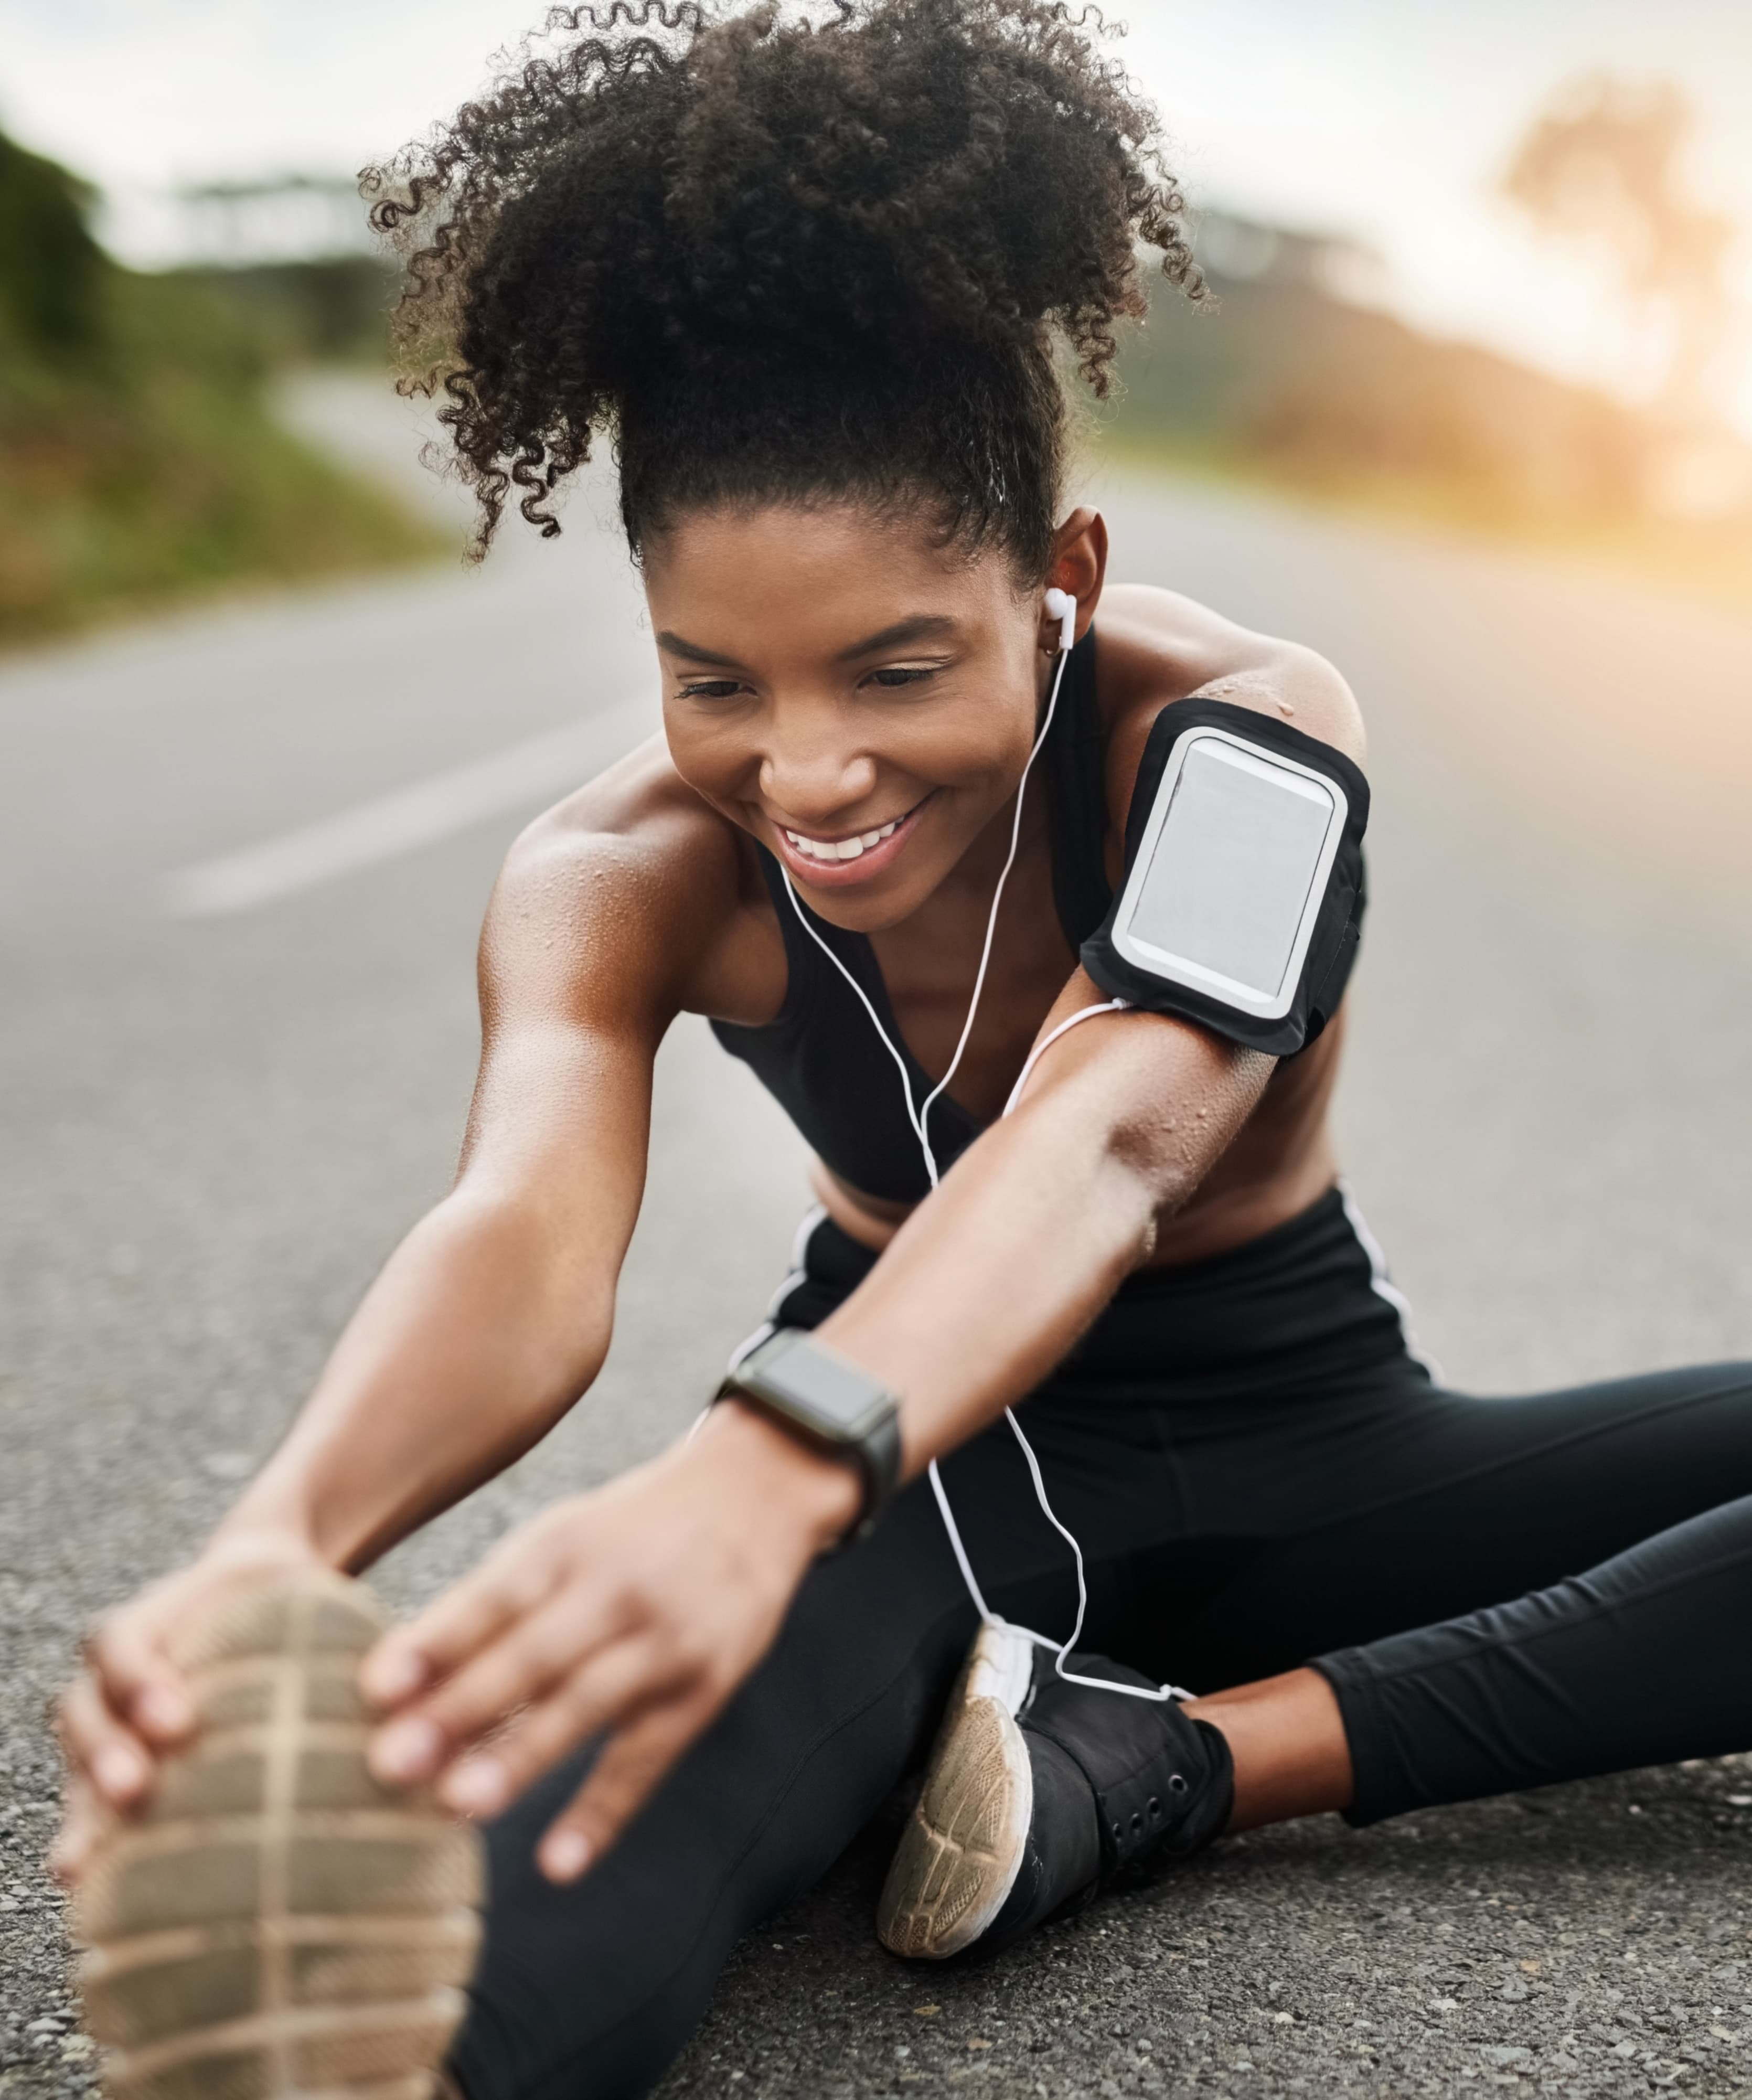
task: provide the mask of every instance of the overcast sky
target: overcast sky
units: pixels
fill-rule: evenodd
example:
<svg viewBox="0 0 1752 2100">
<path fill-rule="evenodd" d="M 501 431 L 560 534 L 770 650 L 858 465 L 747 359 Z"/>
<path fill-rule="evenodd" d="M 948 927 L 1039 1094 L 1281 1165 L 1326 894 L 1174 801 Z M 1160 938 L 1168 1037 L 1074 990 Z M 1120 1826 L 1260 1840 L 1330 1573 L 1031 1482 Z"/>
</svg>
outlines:
<svg viewBox="0 0 1752 2100">
<path fill-rule="evenodd" d="M 1634 389 L 1647 363 L 1595 268 L 1537 242 L 1492 192 L 1514 140 L 1554 86 L 1587 69 L 1679 80 L 1700 116 L 1692 179 L 1699 194 L 1752 229 L 1752 0 L 1133 0 L 1111 11 L 1132 24 L 1128 62 L 1160 102 L 1194 197 L 1288 223 L 1353 232 L 1375 243 L 1389 263 L 1392 302 L 1426 324 L 1489 341 L 1559 368 Z M 94 176 L 113 193 L 115 239 L 144 261 L 157 234 L 144 201 L 175 183 L 282 172 L 346 173 L 413 135 L 483 83 L 491 53 L 522 33 L 541 10 L 530 0 L 0 0 L 0 125 Z M 1738 411 L 1752 429 L 1752 355 L 1745 355 Z M 1752 231 L 1736 258 L 1739 279 L 1752 303 Z"/>
</svg>

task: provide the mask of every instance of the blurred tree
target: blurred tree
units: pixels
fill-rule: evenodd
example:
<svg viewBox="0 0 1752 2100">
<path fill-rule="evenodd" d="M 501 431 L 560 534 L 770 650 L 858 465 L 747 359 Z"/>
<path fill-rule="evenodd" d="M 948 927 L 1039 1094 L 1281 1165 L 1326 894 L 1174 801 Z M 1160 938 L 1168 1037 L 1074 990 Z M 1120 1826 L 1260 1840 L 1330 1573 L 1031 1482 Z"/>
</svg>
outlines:
<svg viewBox="0 0 1752 2100">
<path fill-rule="evenodd" d="M 397 288 L 396 271 L 377 256 L 340 254 L 304 259 L 207 268 L 186 273 L 202 280 L 257 317 L 280 361 L 349 362 L 386 367 L 390 354 L 388 315 Z"/>
<path fill-rule="evenodd" d="M 1639 504 L 1646 430 L 1634 414 L 1604 395 L 1531 369 L 1476 346 L 1431 339 L 1391 314 L 1348 296 L 1367 264 L 1350 244 L 1207 210 L 1198 223 L 1195 250 L 1217 298 L 1196 311 L 1163 292 L 1123 354 L 1123 391 L 1101 421 L 1120 444 L 1145 447 L 1333 494 L 1404 500 L 1442 514 L 1495 524 L 1622 514 Z"/>
<path fill-rule="evenodd" d="M 248 273 L 129 271 L 106 255 L 89 229 L 95 191 L 74 174 L 0 135 L 0 646 L 179 593 L 420 558 L 435 550 L 432 536 L 382 496 L 310 453 L 276 421 L 263 389 L 285 362 L 349 347 L 369 355 L 373 322 L 380 357 L 386 283 L 371 258 L 280 267 L 264 282 Z"/>
<path fill-rule="evenodd" d="M 1572 82 L 1560 90 L 1522 139 L 1503 179 L 1503 189 L 1547 233 L 1590 243 L 1605 253 L 1634 302 L 1663 318 L 1671 333 L 1666 394 L 1669 407 L 1684 414 L 1708 407 L 1713 370 L 1734 311 L 1724 268 L 1737 229 L 1730 220 L 1699 204 L 1688 190 L 1679 163 L 1693 126 L 1693 112 L 1683 91 L 1670 82 L 1631 82 L 1592 74 Z"/>
<path fill-rule="evenodd" d="M 89 229 L 89 215 L 96 196 L 91 187 L 52 161 L 29 152 L 0 133 L 0 329 L 27 349 L 55 353 L 89 350 L 101 338 L 104 279 L 110 266 Z"/>
</svg>

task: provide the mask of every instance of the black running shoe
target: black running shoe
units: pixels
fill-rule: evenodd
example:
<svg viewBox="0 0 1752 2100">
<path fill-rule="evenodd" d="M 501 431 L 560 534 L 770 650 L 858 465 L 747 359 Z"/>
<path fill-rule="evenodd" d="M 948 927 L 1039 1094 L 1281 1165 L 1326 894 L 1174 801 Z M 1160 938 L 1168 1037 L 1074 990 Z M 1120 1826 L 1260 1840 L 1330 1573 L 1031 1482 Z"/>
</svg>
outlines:
<svg viewBox="0 0 1752 2100">
<path fill-rule="evenodd" d="M 1185 1714 L 1175 1702 L 1141 1700 L 1063 1682 L 1051 1655 L 1009 1626 L 983 1626 L 954 1690 L 930 1760 L 923 1791 L 897 1851 L 878 1908 L 878 1936 L 894 1954 L 937 1961 L 976 1949 L 983 1957 L 1011 1945 L 1048 1919 L 1081 1907 L 1129 1868 L 1202 1850 L 1226 1827 L 1233 1800 L 1233 1764 L 1221 1732 Z M 1101 1657 L 1075 1655 L 1068 1662 L 1076 1674 L 1144 1688 L 1150 1680 Z"/>
</svg>

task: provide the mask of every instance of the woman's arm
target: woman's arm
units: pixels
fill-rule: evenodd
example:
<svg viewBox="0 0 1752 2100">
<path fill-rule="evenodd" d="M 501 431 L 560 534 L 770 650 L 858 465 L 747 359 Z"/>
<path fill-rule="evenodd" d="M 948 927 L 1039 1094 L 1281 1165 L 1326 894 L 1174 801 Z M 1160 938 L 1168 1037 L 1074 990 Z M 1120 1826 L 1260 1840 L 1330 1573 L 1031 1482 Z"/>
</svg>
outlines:
<svg viewBox="0 0 1752 2100">
<path fill-rule="evenodd" d="M 418 1621 L 390 1635 L 365 1665 L 367 1692 L 398 1714 L 375 1739 L 374 1765 L 391 1782 L 439 1778 L 442 1798 L 467 1814 L 495 1814 L 576 1745 L 597 1734 L 608 1738 L 585 1787 L 541 1841 L 541 1864 L 554 1879 L 572 1879 L 612 1840 L 682 1751 L 708 1723 L 771 1643 L 810 1560 L 853 1521 L 862 1495 L 856 1477 L 733 1401 L 714 1409 L 697 1436 L 603 1489 L 555 1505 L 510 1538 Z M 1053 1047 L 1015 1114 L 977 1140 L 903 1228 L 866 1282 L 822 1329 L 824 1339 L 900 1392 L 906 1469 L 914 1474 L 1022 1397 L 1057 1361 L 1150 1247 L 1157 1217 L 1186 1200 L 1257 1101 L 1273 1063 L 1167 1017 L 1132 1013 L 1092 1020 Z M 1079 972 L 1052 1020 L 1095 996 Z"/>
<path fill-rule="evenodd" d="M 1016 1110 L 980 1138 L 901 1229 L 863 1285 L 818 1330 L 822 1339 L 904 1396 L 901 1423 L 908 1474 L 963 1441 L 1045 1379 L 1153 1246 L 1158 1222 L 1185 1205 L 1256 1105 L 1276 1062 L 1170 1017 L 1135 1012 L 1097 1015 L 1070 1031 L 1042 1059 Z M 1079 968 L 1044 1025 L 1042 1034 L 1103 995 Z"/>
<path fill-rule="evenodd" d="M 355 1571 L 510 1463 L 541 1439 L 595 1379 L 610 1343 L 615 1283 L 640 1199 L 651 1065 L 646 1048 L 580 1026 L 511 1026 L 494 1048 L 487 1076 L 526 1093 L 521 1136 L 542 1155 L 541 1166 L 511 1156 L 487 1129 L 451 1193 L 406 1236 L 352 1317 L 291 1433 L 215 1533 L 216 1546 L 249 1535 L 285 1534 L 330 1565 Z"/>
<path fill-rule="evenodd" d="M 1048 1374 L 1130 1272 L 1150 1257 L 1158 1224 L 1185 1204 L 1256 1108 L 1277 1061 L 1169 1017 L 1134 1012 L 1090 1018 L 1057 1043 L 1034 1073 L 1015 1112 L 986 1132 L 897 1233 L 864 1284 L 820 1326 L 821 1338 L 906 1397 L 902 1427 L 910 1471 L 965 1439 Z M 1360 710 L 1344 678 L 1314 651 L 1243 629 L 1194 600 L 1154 586 L 1120 586 L 1103 592 L 1100 648 L 1114 839 L 1122 837 L 1141 752 L 1163 705 L 1197 691 L 1296 725 L 1361 764 L 1366 750 Z M 1035 1039 L 1103 995 L 1081 969 L 1075 970 Z"/>
<path fill-rule="evenodd" d="M 62 1728 L 71 1762 L 120 1807 L 142 1799 L 152 1785 L 153 1752 L 181 1740 L 193 1720 L 165 1637 L 200 1598 L 245 1573 L 312 1560 L 355 1570 L 510 1463 L 542 1436 L 596 1377 L 610 1343 L 615 1286 L 642 1193 L 654 1052 L 698 964 L 735 905 L 735 858 L 713 838 L 722 828 L 689 797 L 651 792 L 636 757 L 530 832 L 512 852 L 491 903 L 482 946 L 483 1058 L 458 1178 L 452 1191 L 403 1241 L 347 1326 L 303 1413 L 196 1564 L 113 1613 L 89 1643 L 90 1670 L 64 1701 Z"/>
</svg>

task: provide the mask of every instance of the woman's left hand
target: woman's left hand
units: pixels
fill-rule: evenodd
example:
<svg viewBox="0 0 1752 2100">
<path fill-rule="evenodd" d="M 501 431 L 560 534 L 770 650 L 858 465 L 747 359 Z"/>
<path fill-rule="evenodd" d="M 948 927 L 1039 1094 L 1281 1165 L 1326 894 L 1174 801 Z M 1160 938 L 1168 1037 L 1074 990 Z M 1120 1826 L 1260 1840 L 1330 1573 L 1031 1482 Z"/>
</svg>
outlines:
<svg viewBox="0 0 1752 2100">
<path fill-rule="evenodd" d="M 695 1438 L 597 1491 L 561 1502 L 508 1536 L 480 1566 L 411 1624 L 387 1634 L 363 1664 L 362 1690 L 389 1717 L 372 1740 L 371 1765 L 381 1780 L 398 1785 L 434 1780 L 444 1804 L 471 1817 L 495 1815 L 567 1753 L 593 1736 L 607 1738 L 587 1781 L 541 1842 L 538 1864 L 552 1881 L 573 1881 L 611 1842 L 676 1759 L 706 1727 L 768 1649 L 810 1562 L 856 1520 L 862 1488 L 850 1467 L 816 1456 L 760 1416 L 730 1401 L 714 1409 Z"/>
</svg>

